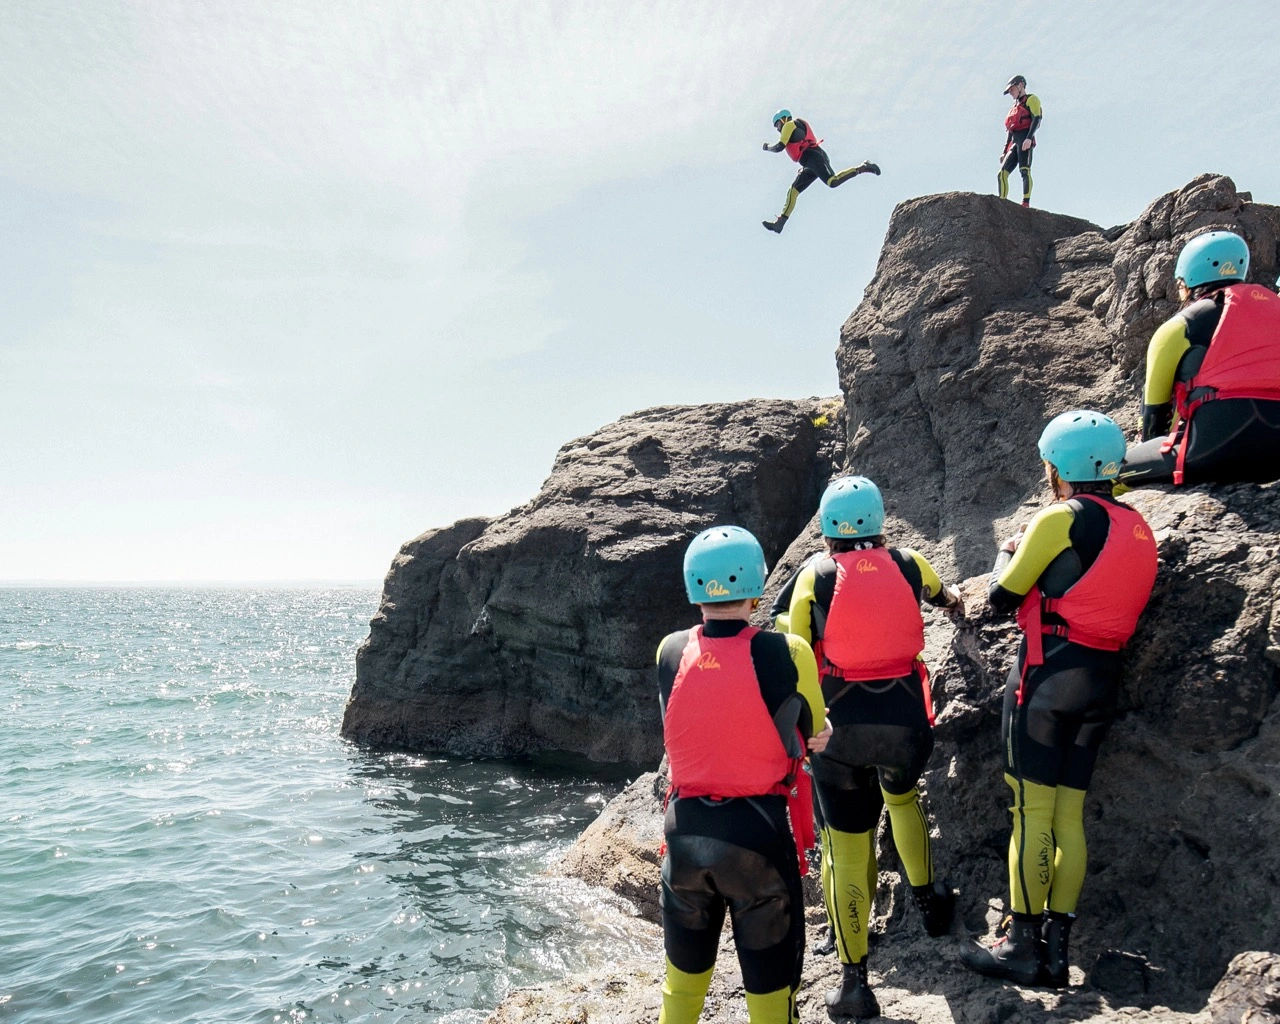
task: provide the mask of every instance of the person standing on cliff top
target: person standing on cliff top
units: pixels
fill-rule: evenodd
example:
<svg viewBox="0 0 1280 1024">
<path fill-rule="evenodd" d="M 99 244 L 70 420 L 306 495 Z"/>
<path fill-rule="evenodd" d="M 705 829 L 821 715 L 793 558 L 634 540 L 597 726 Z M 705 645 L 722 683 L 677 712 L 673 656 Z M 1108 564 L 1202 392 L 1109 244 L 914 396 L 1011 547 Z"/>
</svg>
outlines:
<svg viewBox="0 0 1280 1024">
<path fill-rule="evenodd" d="M 846 181 L 861 173 L 880 174 L 880 168 L 869 160 L 836 173 L 808 122 L 794 118 L 789 110 L 781 109 L 772 116 L 773 126 L 781 133 L 777 143 L 763 143 L 763 150 L 776 153 L 785 150 L 790 158 L 800 164 L 801 169 L 787 192 L 782 213 L 775 220 L 762 222 L 765 228 L 780 234 L 793 210 L 799 195 L 816 180 L 821 180 L 830 188 L 837 188 Z"/>
<path fill-rule="evenodd" d="M 1054 418 L 1043 431 L 1038 444 L 1053 502 L 1001 545 L 987 597 L 997 614 L 1016 613 L 1024 638 L 1006 684 L 1002 721 L 1005 780 L 1013 792 L 1012 831 L 1008 854 L 1010 914 L 1005 935 L 989 948 L 976 943 L 961 953 L 962 963 L 979 973 L 1020 984 L 1062 988 L 1068 985 L 1068 940 L 1088 864 L 1082 810 L 1100 746 L 1116 714 L 1123 646 L 1133 634 L 1157 576 L 1157 550 L 1152 530 L 1139 512 L 1115 500 L 1112 488 L 1126 447 L 1123 432 L 1109 416 L 1079 409 Z"/>
<path fill-rule="evenodd" d="M 657 675 L 670 782 L 664 816 L 665 850 L 661 870 L 661 904 L 666 962 L 659 1024 L 696 1024 L 712 977 L 725 911 L 730 914 L 751 1024 L 789 1024 L 796 1019 L 795 999 L 803 966 L 804 920 L 800 874 L 808 869 L 803 849 L 813 846 L 812 802 L 803 763 L 807 750 L 822 751 L 830 735 L 811 649 L 802 639 L 757 629 L 747 622 L 764 589 L 767 568 L 757 538 L 738 526 L 706 529 L 692 541 L 683 560 L 686 595 L 701 611 L 703 624 L 665 636 L 657 651 Z"/>
<path fill-rule="evenodd" d="M 998 176 L 998 195 L 1003 199 L 1008 197 L 1009 175 L 1016 165 L 1020 171 L 1023 183 L 1022 207 L 1029 207 L 1032 188 L 1031 166 L 1036 132 L 1042 121 L 1042 106 L 1037 96 L 1027 93 L 1025 76 L 1016 75 L 1007 82 L 1005 93 L 1015 101 L 1005 120 L 1007 135 L 1005 146 L 1000 157 L 1000 170 Z"/>
<path fill-rule="evenodd" d="M 1183 247 L 1174 271 L 1183 308 L 1156 330 L 1149 343 L 1143 401 L 1143 443 L 1128 449 L 1119 479 L 1127 488 L 1166 483 L 1179 485 L 1206 482 L 1267 482 L 1280 479 L 1280 297 L 1261 285 L 1245 283 L 1250 255 L 1246 240 L 1231 231 L 1211 231 L 1195 237 Z"/>
<path fill-rule="evenodd" d="M 961 604 L 957 587 L 944 585 L 925 557 L 910 549 L 890 549 L 883 544 L 884 508 L 879 488 L 865 477 L 847 476 L 832 482 L 822 496 L 819 510 L 826 554 L 808 562 L 789 586 L 788 630 L 813 644 L 824 698 L 834 729 L 829 745 L 811 759 L 822 824 L 822 885 L 836 950 L 843 967 L 842 984 L 825 995 L 830 1017 L 875 1017 L 880 1010 L 867 978 L 868 926 L 878 880 L 873 835 L 887 803 L 894 841 L 928 934 L 935 938 L 950 931 L 955 895 L 936 876 L 929 831 L 917 784 L 933 749 L 933 712 L 924 663 L 919 658 L 925 643 L 920 601 L 955 610 Z"/>
</svg>

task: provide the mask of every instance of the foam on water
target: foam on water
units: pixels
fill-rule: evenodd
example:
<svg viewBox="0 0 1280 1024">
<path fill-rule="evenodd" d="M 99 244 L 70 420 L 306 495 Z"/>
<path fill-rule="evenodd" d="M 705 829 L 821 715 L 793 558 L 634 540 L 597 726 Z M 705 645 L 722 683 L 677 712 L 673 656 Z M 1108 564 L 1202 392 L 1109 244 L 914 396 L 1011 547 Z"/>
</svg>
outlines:
<svg viewBox="0 0 1280 1024">
<path fill-rule="evenodd" d="M 158 1021 L 236 1022 L 477 1020 L 510 988 L 611 957 L 634 941 L 627 920 L 579 885 L 545 875 L 546 868 L 623 781 L 557 763 L 464 762 L 364 751 L 336 735 L 352 677 L 354 653 L 377 603 L 377 592 L 361 590 L 120 589 L 0 589 L 0 1018 L 71 1024 Z"/>
</svg>

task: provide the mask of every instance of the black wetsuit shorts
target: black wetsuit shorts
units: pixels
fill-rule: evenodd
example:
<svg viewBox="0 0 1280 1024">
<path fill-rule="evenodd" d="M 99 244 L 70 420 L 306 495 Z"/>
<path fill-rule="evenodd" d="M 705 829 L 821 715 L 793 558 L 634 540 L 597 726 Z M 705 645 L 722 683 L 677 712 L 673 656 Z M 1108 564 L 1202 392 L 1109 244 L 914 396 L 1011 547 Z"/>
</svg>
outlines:
<svg viewBox="0 0 1280 1024">
<path fill-rule="evenodd" d="M 1002 736 L 1006 772 L 1013 777 L 1051 787 L 1061 786 L 1087 790 L 1101 744 L 1115 716 L 1120 677 L 1120 653 L 1093 649 L 1058 638 L 1044 636 L 1044 664 L 1024 670 L 1026 654 L 1025 638 L 1007 680 L 1002 719 Z M 1018 703 L 1019 686 L 1023 687 L 1022 704 Z"/>
<path fill-rule="evenodd" d="M 914 674 L 900 679 L 851 683 L 836 677 L 824 677 L 822 685 L 834 731 L 826 751 L 810 757 L 822 822 L 842 832 L 861 833 L 874 829 L 884 804 L 881 789 L 899 796 L 915 788 L 932 752 L 934 741 L 919 677 Z"/>
<path fill-rule="evenodd" d="M 1001 169 L 1006 173 L 1010 172 L 1016 167 L 1023 167 L 1030 168 L 1034 151 L 1034 145 L 1026 150 L 1022 150 L 1022 144 L 1026 139 L 1028 135 L 1027 131 L 1014 131 L 1013 136 L 1013 142 L 1006 154 Z"/>
<path fill-rule="evenodd" d="M 800 154 L 799 162 L 801 169 L 794 181 L 792 187 L 798 192 L 802 192 L 806 189 L 816 180 L 821 180 L 825 185 L 835 174 L 828 156 L 820 146 L 813 146 Z"/>
<path fill-rule="evenodd" d="M 803 900 L 795 845 L 782 795 L 718 800 L 697 797 L 672 799 L 664 817 L 667 851 L 662 864 L 661 905 L 667 958 L 684 973 L 702 974 L 714 966 L 726 908 L 730 916 L 745 990 L 756 995 L 799 986 L 803 958 L 804 936 Z"/>
</svg>

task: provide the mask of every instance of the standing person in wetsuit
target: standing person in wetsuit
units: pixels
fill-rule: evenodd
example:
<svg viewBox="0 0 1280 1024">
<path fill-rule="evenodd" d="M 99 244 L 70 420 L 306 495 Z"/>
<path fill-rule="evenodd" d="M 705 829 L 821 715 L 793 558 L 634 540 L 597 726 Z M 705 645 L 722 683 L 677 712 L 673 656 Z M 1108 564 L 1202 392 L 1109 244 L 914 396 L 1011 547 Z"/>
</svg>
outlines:
<svg viewBox="0 0 1280 1024">
<path fill-rule="evenodd" d="M 662 864 L 661 906 L 667 959 L 659 1024 L 695 1024 L 700 1014 L 712 975 L 726 908 L 730 914 L 751 1024 L 792 1024 L 803 961 L 804 925 L 800 877 L 803 845 L 812 846 L 812 806 L 802 765 L 806 750 L 821 751 L 830 735 L 811 649 L 801 638 L 757 630 L 747 622 L 763 591 L 766 575 L 764 554 L 755 537 L 741 527 L 714 527 L 695 538 L 684 555 L 686 595 L 701 609 L 703 625 L 667 635 L 658 648 L 657 673 L 671 783 L 664 818 L 666 851 Z M 789 801 L 798 805 L 789 822 Z"/>
<path fill-rule="evenodd" d="M 1025 76 L 1016 75 L 1007 82 L 1005 93 L 1015 101 L 1005 120 L 1007 135 L 1006 142 L 1000 158 L 1000 170 L 998 174 L 998 195 L 1003 199 L 1008 197 L 1009 174 L 1015 167 L 1019 168 L 1023 183 L 1022 207 L 1029 207 L 1032 188 L 1031 166 L 1036 132 L 1042 122 L 1042 106 L 1037 96 L 1027 93 Z"/>
<path fill-rule="evenodd" d="M 763 221 L 763 227 L 780 234 L 793 210 L 799 195 L 816 180 L 821 180 L 832 189 L 861 173 L 880 174 L 880 168 L 869 160 L 836 173 L 808 122 L 793 118 L 789 110 L 783 109 L 773 114 L 773 125 L 781 134 L 777 143 L 763 143 L 763 150 L 776 153 L 785 150 L 790 158 L 800 164 L 801 169 L 787 193 L 782 213 L 773 221 Z"/>
<path fill-rule="evenodd" d="M 834 732 L 826 749 L 811 760 L 822 824 L 822 881 L 827 910 L 843 972 L 841 985 L 825 994 L 830 1017 L 875 1017 L 880 1010 L 867 978 L 867 931 L 878 878 L 874 849 L 874 831 L 887 802 L 896 846 L 928 934 L 937 937 L 949 932 L 955 896 L 936 876 L 927 822 L 916 785 L 933 749 L 932 710 L 923 662 L 924 632 L 920 601 L 948 608 L 961 606 L 958 589 L 944 586 L 926 559 L 915 550 L 886 548 L 883 536 L 884 506 L 878 487 L 865 477 L 849 476 L 831 482 L 820 501 L 820 515 L 827 555 L 808 561 L 795 579 L 789 609 L 789 630 L 814 645 L 823 693 Z"/>
<path fill-rule="evenodd" d="M 1129 488 L 1171 482 L 1178 485 L 1205 482 L 1266 482 L 1280 479 L 1280 296 L 1258 284 L 1245 284 L 1250 252 L 1243 238 L 1229 231 L 1212 231 L 1193 238 L 1181 251 L 1174 271 L 1184 308 L 1156 330 L 1148 346 L 1143 405 L 1143 443 L 1128 450 L 1119 480 Z"/>
<path fill-rule="evenodd" d="M 1087 866 L 1082 806 L 1101 744 L 1116 713 L 1122 648 L 1134 632 L 1157 575 L 1157 553 L 1152 531 L 1140 514 L 1112 497 L 1113 485 L 1126 444 L 1118 424 L 1103 414 L 1081 409 L 1055 417 L 1042 433 L 1038 446 L 1055 501 L 1001 546 L 988 593 L 996 613 L 1016 613 L 1025 636 L 1007 680 L 1002 721 L 1005 779 L 1013 792 L 1011 841 L 1008 856 L 1011 918 L 1006 935 L 989 948 L 976 943 L 960 955 L 965 965 L 979 973 L 1023 984 L 1068 985 L 1068 940 Z"/>
</svg>

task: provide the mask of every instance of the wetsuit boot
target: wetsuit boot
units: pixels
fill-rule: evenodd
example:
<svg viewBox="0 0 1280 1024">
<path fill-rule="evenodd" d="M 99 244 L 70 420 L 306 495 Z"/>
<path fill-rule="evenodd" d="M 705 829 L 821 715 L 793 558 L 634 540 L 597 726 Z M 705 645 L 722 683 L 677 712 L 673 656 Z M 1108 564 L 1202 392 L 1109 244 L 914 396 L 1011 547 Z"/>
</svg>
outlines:
<svg viewBox="0 0 1280 1024">
<path fill-rule="evenodd" d="M 876 998 L 869 985 L 867 974 L 867 965 L 865 956 L 860 962 L 842 964 L 843 974 L 842 981 L 839 987 L 827 991 L 825 998 L 828 1014 L 833 1020 L 842 1017 L 871 1018 L 879 1016 L 880 1010 Z"/>
<path fill-rule="evenodd" d="M 828 956 L 835 952 L 835 937 L 834 930 L 828 925 L 822 938 L 812 946 L 811 951 L 814 955 L 821 956 Z"/>
<path fill-rule="evenodd" d="M 975 941 L 968 948 L 961 951 L 961 959 L 965 966 L 981 974 L 1029 986 L 1037 982 L 1040 972 L 1040 918 L 1014 912 L 1006 934 L 988 949 Z"/>
<path fill-rule="evenodd" d="M 945 935 L 950 931 L 955 903 L 955 893 L 942 882 L 936 880 L 930 884 L 912 887 L 912 893 L 915 903 L 922 913 L 925 930 L 930 937 L 939 937 Z"/>
<path fill-rule="evenodd" d="M 1042 972 L 1041 983 L 1051 988 L 1064 988 L 1069 986 L 1069 973 L 1068 952 L 1070 931 L 1075 919 L 1075 914 L 1046 911 L 1041 926 L 1041 950 Z"/>
<path fill-rule="evenodd" d="M 855 169 L 855 173 L 870 173 L 878 176 L 882 173 L 878 165 L 870 161 L 865 161 Z"/>
<path fill-rule="evenodd" d="M 763 221 L 762 223 L 765 228 L 776 233 L 781 233 L 789 216 L 784 214 L 772 221 Z"/>
</svg>

